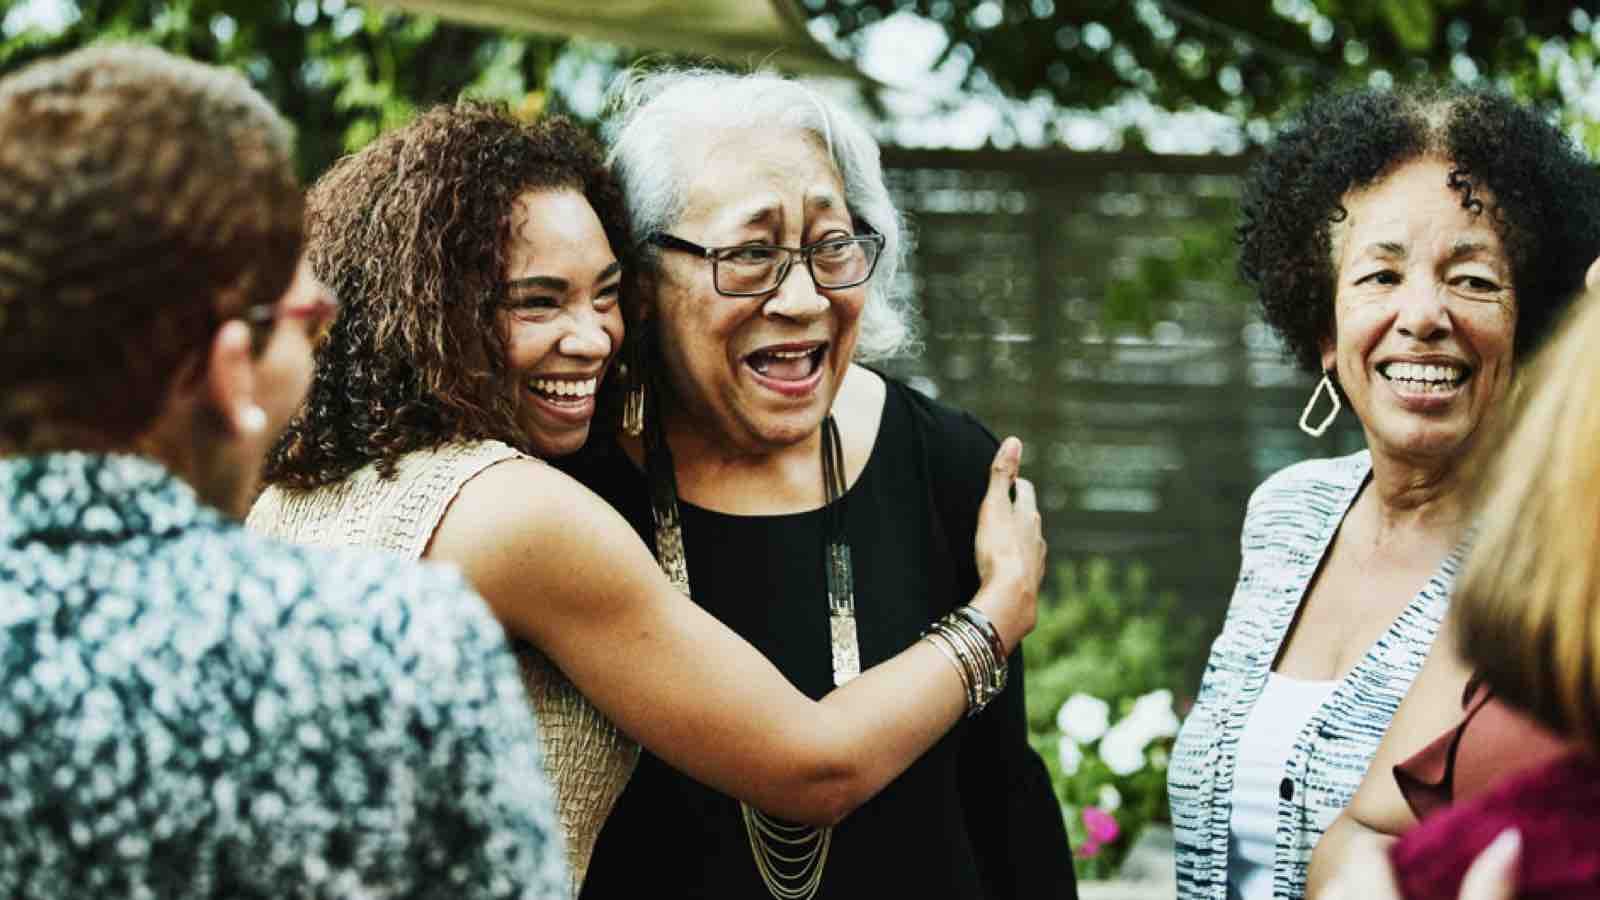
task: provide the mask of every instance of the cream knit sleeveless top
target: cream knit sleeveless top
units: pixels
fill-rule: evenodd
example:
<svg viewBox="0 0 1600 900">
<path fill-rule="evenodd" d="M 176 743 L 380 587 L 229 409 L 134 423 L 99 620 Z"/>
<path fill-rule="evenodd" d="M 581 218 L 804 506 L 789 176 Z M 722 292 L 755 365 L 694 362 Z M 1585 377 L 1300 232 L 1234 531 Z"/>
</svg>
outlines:
<svg viewBox="0 0 1600 900">
<path fill-rule="evenodd" d="M 370 464 L 337 483 L 308 491 L 267 488 L 250 511 L 246 525 L 261 534 L 287 541 L 326 547 L 359 546 L 392 552 L 409 559 L 420 558 L 450 502 L 468 480 L 499 461 L 528 457 L 498 440 L 450 444 L 411 453 L 399 460 L 394 477 L 384 480 Z M 638 758 L 638 745 L 618 732 L 539 651 L 524 642 L 514 641 L 525 685 L 537 717 L 544 767 L 555 787 L 574 895 L 581 886 L 598 833 L 631 775 Z"/>
</svg>

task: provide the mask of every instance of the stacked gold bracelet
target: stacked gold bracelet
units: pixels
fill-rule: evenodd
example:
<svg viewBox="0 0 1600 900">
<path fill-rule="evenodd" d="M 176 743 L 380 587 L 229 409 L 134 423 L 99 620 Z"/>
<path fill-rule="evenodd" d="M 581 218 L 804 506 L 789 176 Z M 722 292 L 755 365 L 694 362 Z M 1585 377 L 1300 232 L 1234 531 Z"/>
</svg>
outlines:
<svg viewBox="0 0 1600 900">
<path fill-rule="evenodd" d="M 965 604 L 934 623 L 923 636 L 950 661 L 960 677 L 967 693 L 969 716 L 977 715 L 1007 684 L 1008 666 L 1003 643 L 995 626 L 980 610 Z"/>
</svg>

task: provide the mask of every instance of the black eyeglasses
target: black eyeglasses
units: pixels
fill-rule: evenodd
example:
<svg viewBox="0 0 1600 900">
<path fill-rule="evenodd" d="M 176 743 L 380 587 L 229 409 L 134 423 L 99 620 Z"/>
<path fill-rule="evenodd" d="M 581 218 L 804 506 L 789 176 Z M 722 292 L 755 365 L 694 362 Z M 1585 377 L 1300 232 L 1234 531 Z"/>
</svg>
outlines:
<svg viewBox="0 0 1600 900">
<path fill-rule="evenodd" d="M 865 234 L 827 239 L 797 248 L 766 244 L 748 244 L 709 248 L 666 233 L 658 232 L 646 237 L 645 242 L 659 247 L 686 252 L 709 259 L 712 265 L 714 287 L 719 294 L 732 297 L 755 296 L 775 291 L 789 274 L 797 257 L 803 260 L 818 290 L 838 290 L 857 286 L 871 279 L 886 239 L 865 223 L 859 223 Z"/>
</svg>

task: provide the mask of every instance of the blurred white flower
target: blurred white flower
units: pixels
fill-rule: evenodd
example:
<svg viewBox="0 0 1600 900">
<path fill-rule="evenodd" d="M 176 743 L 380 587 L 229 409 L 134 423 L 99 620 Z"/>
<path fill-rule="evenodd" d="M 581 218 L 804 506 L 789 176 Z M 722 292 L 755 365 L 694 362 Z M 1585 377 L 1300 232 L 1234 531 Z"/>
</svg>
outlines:
<svg viewBox="0 0 1600 900">
<path fill-rule="evenodd" d="M 1098 750 L 1100 757 L 1113 774 L 1120 776 L 1131 775 L 1144 767 L 1146 761 L 1144 751 L 1149 740 L 1133 717 L 1129 716 L 1110 728 L 1100 742 Z"/>
<path fill-rule="evenodd" d="M 1076 692 L 1065 701 L 1059 710 L 1056 722 L 1061 732 L 1073 741 L 1082 744 L 1091 743 L 1101 738 L 1108 731 L 1110 708 L 1107 702 L 1091 695 Z"/>
<path fill-rule="evenodd" d="M 1082 751 L 1078 744 L 1068 736 L 1063 735 L 1059 740 L 1059 746 L 1058 750 L 1060 766 L 1064 775 L 1069 776 L 1075 775 L 1078 771 L 1084 758 Z"/>
<path fill-rule="evenodd" d="M 1137 699 L 1127 718 L 1138 724 L 1134 725 L 1150 740 L 1172 737 L 1177 734 L 1180 722 L 1173 708 L 1173 696 L 1171 690 L 1161 689 L 1145 694 Z"/>
<path fill-rule="evenodd" d="M 1150 751 L 1149 756 L 1149 762 L 1155 768 L 1163 770 L 1167 768 L 1170 760 L 1167 751 L 1160 746 Z"/>
<path fill-rule="evenodd" d="M 1099 788 L 1096 805 L 1108 812 L 1114 812 L 1119 809 L 1122 801 L 1121 794 L 1114 785 L 1107 783 Z"/>
</svg>

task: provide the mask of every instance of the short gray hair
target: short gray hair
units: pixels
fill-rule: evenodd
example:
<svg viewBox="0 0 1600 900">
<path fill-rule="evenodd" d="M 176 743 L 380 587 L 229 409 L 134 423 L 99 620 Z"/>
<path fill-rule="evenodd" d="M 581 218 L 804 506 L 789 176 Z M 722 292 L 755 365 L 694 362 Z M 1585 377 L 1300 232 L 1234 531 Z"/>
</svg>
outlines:
<svg viewBox="0 0 1600 900">
<path fill-rule="evenodd" d="M 877 144 L 863 126 L 824 97 L 800 83 L 766 71 L 739 74 L 703 69 L 664 69 L 624 73 L 611 88 L 607 129 L 610 164 L 622 187 L 630 230 L 636 241 L 675 225 L 686 207 L 687 162 L 676 157 L 681 135 L 722 129 L 767 126 L 803 129 L 815 135 L 827 150 L 844 186 L 845 200 L 852 213 L 885 236 L 884 252 L 868 290 L 855 357 L 868 362 L 907 353 L 915 344 L 913 318 L 907 302 L 895 293 L 895 277 L 906 252 L 904 223 L 887 190 Z M 643 247 L 647 262 L 653 258 L 653 248 Z"/>
</svg>

